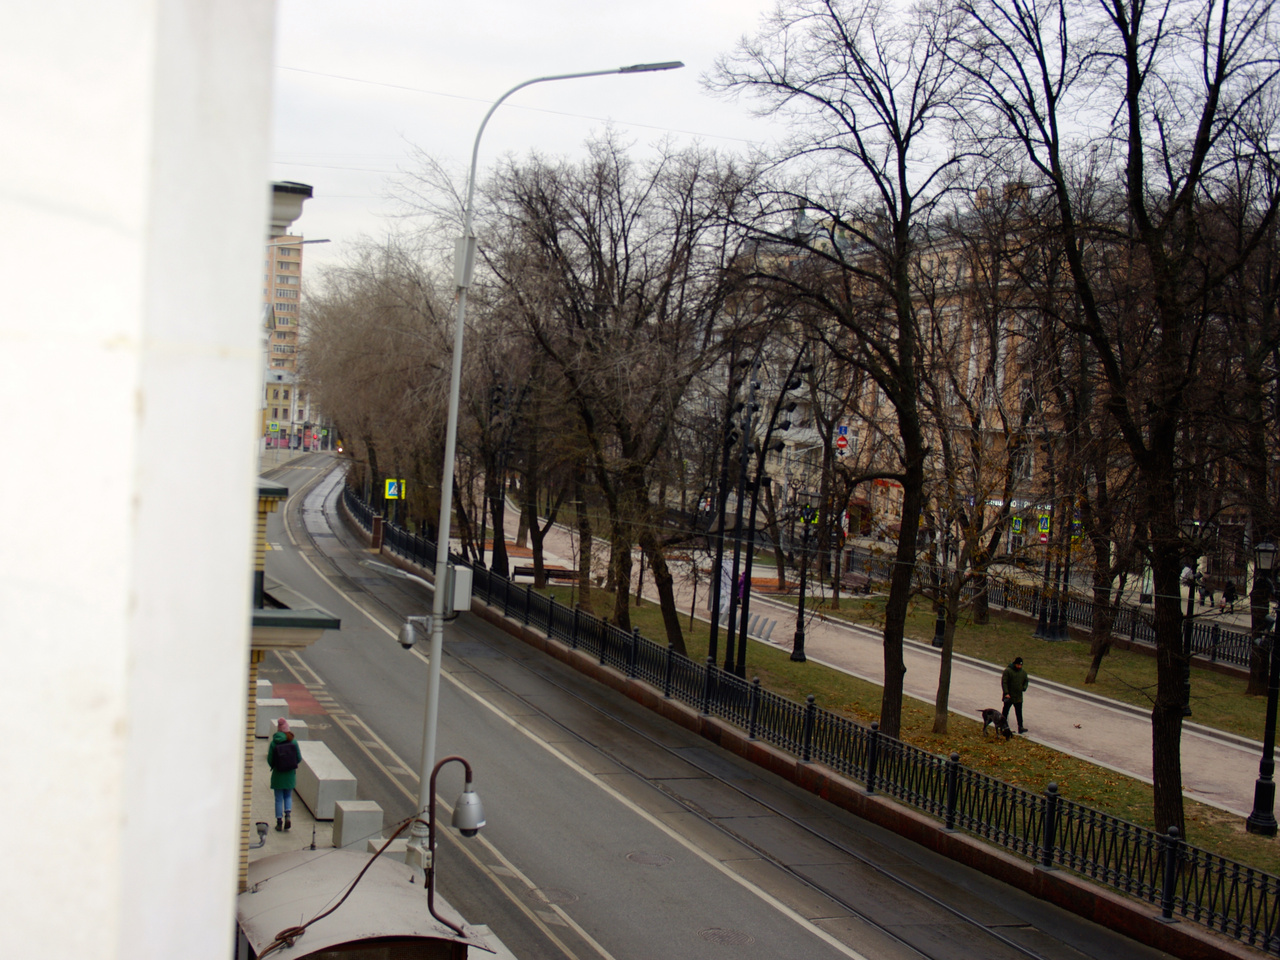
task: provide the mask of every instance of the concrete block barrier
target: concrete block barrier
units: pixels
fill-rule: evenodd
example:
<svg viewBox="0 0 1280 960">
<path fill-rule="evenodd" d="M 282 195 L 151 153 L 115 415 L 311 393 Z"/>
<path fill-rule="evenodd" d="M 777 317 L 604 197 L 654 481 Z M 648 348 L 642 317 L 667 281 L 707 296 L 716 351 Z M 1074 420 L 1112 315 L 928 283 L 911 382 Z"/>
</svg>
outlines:
<svg viewBox="0 0 1280 960">
<path fill-rule="evenodd" d="M 333 846 L 338 847 L 351 847 L 358 846 L 371 838 L 376 839 L 381 836 L 384 816 L 381 806 L 374 801 L 352 800 L 339 800 L 334 804 L 333 829 Z"/>
<path fill-rule="evenodd" d="M 389 858 L 405 863 L 408 840 L 402 836 L 392 841 L 390 845 L 382 855 L 385 858 Z M 366 852 L 374 855 L 386 843 L 385 839 L 378 837 L 367 839 Z"/>
<path fill-rule="evenodd" d="M 339 800 L 356 800 L 356 779 L 333 753 L 327 745 L 320 741 L 308 741 L 302 749 L 302 761 L 298 769 L 295 792 L 317 820 L 334 820 L 335 806 Z"/>
<path fill-rule="evenodd" d="M 306 741 L 310 739 L 309 734 L 309 727 L 306 721 L 298 718 L 287 718 L 291 731 L 295 736 L 295 740 L 302 741 Z M 274 735 L 278 728 L 278 716 L 272 718 L 270 722 L 270 735 Z"/>
<path fill-rule="evenodd" d="M 280 717 L 289 718 L 289 706 L 287 700 L 275 698 L 257 699 L 255 738 L 266 738 L 272 735 L 275 721 Z"/>
</svg>

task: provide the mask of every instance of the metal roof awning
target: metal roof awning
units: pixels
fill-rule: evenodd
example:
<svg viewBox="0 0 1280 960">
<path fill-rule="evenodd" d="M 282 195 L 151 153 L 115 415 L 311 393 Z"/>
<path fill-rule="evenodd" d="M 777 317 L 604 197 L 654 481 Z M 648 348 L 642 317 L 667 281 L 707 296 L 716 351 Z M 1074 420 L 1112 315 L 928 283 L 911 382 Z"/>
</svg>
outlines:
<svg viewBox="0 0 1280 960">
<path fill-rule="evenodd" d="M 291 946 L 283 946 L 269 955 L 284 960 L 295 960 L 337 947 L 372 940 L 416 940 L 460 944 L 500 956 L 511 956 L 500 944 L 489 944 L 480 929 L 463 938 L 430 916 L 423 886 L 410 883 L 411 871 L 404 863 L 384 857 L 376 860 L 339 908 L 307 927 Z M 258 860 L 249 865 L 248 890 L 237 897 L 237 922 L 256 955 L 268 948 L 282 931 L 300 926 L 336 904 L 373 855 L 352 850 L 330 848 L 296 851 Z M 467 930 L 464 919 L 436 893 L 436 911 Z"/>
</svg>

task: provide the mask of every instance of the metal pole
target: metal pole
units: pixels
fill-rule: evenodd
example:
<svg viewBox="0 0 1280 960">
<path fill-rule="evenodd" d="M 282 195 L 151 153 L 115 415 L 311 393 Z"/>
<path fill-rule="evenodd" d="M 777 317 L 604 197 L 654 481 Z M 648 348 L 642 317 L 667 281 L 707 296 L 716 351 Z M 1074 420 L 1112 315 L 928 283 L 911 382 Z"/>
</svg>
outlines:
<svg viewBox="0 0 1280 960">
<path fill-rule="evenodd" d="M 1259 767 L 1259 775 L 1256 781 L 1253 809 L 1246 821 L 1247 832 L 1271 836 L 1275 836 L 1277 832 L 1277 821 L 1274 815 L 1274 805 L 1276 789 L 1274 778 L 1275 765 L 1274 756 L 1278 696 L 1280 696 L 1280 659 L 1276 651 L 1277 634 L 1273 623 L 1267 637 L 1269 664 L 1267 700 L 1263 752 Z"/>
<path fill-rule="evenodd" d="M 796 626 L 793 642 L 793 650 L 789 659 L 798 662 L 806 662 L 806 657 L 804 649 L 805 637 L 805 594 L 809 553 L 808 548 L 811 519 L 808 517 L 813 507 L 805 505 L 802 517 L 803 528 L 798 610 Z"/>
<path fill-rule="evenodd" d="M 455 250 L 456 307 L 448 414 L 442 470 L 435 583 L 442 586 L 446 582 L 460 397 L 460 387 L 467 295 L 474 263 L 475 239 L 472 232 L 476 173 L 481 139 L 487 123 L 500 104 L 517 91 L 537 83 L 623 73 L 637 73 L 675 69 L 683 66 L 682 62 L 664 62 L 535 78 L 516 85 L 493 102 L 481 122 L 473 144 L 464 209 L 463 231 Z M 420 770 L 421 774 L 418 811 L 426 811 L 431 800 L 429 772 L 434 768 L 437 727 L 440 669 L 443 643 L 444 589 L 435 589 L 434 593 L 429 675 Z M 411 845 L 422 847 L 426 840 L 425 828 L 420 822 L 415 824 Z"/>
</svg>

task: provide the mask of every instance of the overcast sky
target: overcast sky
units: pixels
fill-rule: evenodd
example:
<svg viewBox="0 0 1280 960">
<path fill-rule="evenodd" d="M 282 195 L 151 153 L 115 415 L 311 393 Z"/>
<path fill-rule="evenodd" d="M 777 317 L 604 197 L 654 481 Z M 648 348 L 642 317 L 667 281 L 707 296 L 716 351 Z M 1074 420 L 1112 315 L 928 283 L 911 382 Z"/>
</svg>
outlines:
<svg viewBox="0 0 1280 960">
<path fill-rule="evenodd" d="M 710 147 L 735 151 L 773 138 L 776 126 L 751 116 L 747 105 L 707 96 L 699 82 L 718 54 L 731 51 L 744 34 L 752 33 L 775 0 L 645 0 L 612 6 L 599 0 L 476 0 L 467 4 L 397 0 L 279 0 L 278 9 L 272 178 L 310 183 L 315 191 L 295 229 L 309 238 L 329 238 L 333 243 L 308 247 L 308 270 L 341 257 L 344 247 L 361 234 L 381 238 L 394 224 L 387 216 L 396 206 L 386 198 L 399 171 L 408 168 L 412 144 L 464 171 L 479 124 L 492 101 L 516 84 L 540 76 L 611 68 L 635 63 L 683 60 L 683 70 L 631 76 L 608 76 L 541 84 L 518 92 L 499 109 L 485 131 L 480 154 L 481 172 L 503 154 L 535 148 L 544 153 L 581 156 L 583 140 L 609 123 L 641 147 L 670 134 L 682 145 L 697 140 Z"/>
</svg>

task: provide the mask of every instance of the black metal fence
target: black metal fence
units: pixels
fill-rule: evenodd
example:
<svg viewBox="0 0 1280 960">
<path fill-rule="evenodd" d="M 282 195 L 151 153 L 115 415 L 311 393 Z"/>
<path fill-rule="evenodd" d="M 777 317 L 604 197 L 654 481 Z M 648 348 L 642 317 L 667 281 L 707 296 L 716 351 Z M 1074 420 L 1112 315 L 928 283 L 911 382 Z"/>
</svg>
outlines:
<svg viewBox="0 0 1280 960">
<path fill-rule="evenodd" d="M 474 567 L 473 594 L 511 617 L 702 712 L 722 719 L 803 760 L 820 763 L 848 778 L 940 820 L 947 829 L 962 830 L 1047 867 L 1063 868 L 1158 907 L 1164 918 L 1182 917 L 1269 953 L 1280 954 L 1280 878 L 1184 843 L 1173 827 L 1164 835 L 1062 797 L 1053 783 L 1040 794 L 962 766 L 958 753 L 943 758 L 879 733 L 876 722 L 867 727 L 819 707 L 812 696 L 799 704 L 718 668 L 712 660 L 699 664 L 634 632 L 627 631 L 479 567 Z M 435 545 L 386 522 L 383 544 L 408 559 L 428 568 L 435 562 Z M 359 524 L 370 530 L 372 511 L 348 488 L 344 488 L 347 505 Z"/>
<path fill-rule="evenodd" d="M 1222 628 L 1219 624 L 1193 620 L 1191 628 L 1191 653 L 1216 661 L 1248 668 L 1254 643 L 1249 632 Z M 990 576 L 986 585 L 990 605 L 1015 610 L 1033 616 L 1039 616 L 1041 604 L 1054 602 L 1045 597 L 1040 587 Z M 1116 611 L 1112 629 L 1113 633 L 1137 643 L 1155 645 L 1155 633 L 1150 613 L 1133 604 L 1120 604 Z M 889 555 L 876 555 L 862 549 L 853 549 L 850 569 L 876 580 L 887 582 L 894 559 Z M 1077 597 L 1071 597 L 1060 600 L 1065 609 L 1065 623 L 1088 630 L 1092 630 L 1095 606 L 1093 601 Z M 965 598 L 971 600 L 975 587 L 966 589 Z"/>
</svg>

